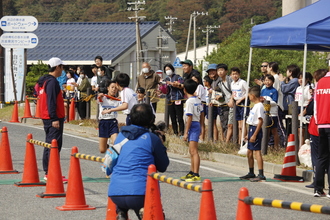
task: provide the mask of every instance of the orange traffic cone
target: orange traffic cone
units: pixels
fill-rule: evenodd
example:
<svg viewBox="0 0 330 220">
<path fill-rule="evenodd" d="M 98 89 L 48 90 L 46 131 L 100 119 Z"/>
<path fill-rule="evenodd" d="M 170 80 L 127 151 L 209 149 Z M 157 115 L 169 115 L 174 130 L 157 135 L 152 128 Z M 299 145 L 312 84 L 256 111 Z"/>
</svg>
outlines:
<svg viewBox="0 0 330 220">
<path fill-rule="evenodd" d="M 108 198 L 108 203 L 107 207 L 106 220 L 116 220 L 117 213 L 116 212 L 116 206 L 113 202 L 109 196 Z"/>
<path fill-rule="evenodd" d="M 253 219 L 252 215 L 251 206 L 247 204 L 244 203 L 244 198 L 249 196 L 248 189 L 244 187 L 242 187 L 239 192 L 238 203 L 237 209 L 236 220 L 251 220 Z"/>
<path fill-rule="evenodd" d="M 144 206 L 144 211 L 143 220 L 164 220 L 164 218 L 161 201 L 160 196 L 160 192 L 158 180 L 153 178 L 152 177 L 148 175 L 147 177 L 146 190 Z M 151 164 L 148 168 L 148 174 L 150 174 L 157 171 L 155 165 Z"/>
<path fill-rule="evenodd" d="M 69 111 L 70 109 L 69 115 L 69 119 L 70 121 L 75 120 L 75 102 L 73 97 L 71 100 L 70 108 Z"/>
<path fill-rule="evenodd" d="M 32 118 L 30 106 L 28 98 L 28 96 L 26 96 L 25 103 L 24 116 L 21 118 Z"/>
<path fill-rule="evenodd" d="M 212 189 L 212 184 L 210 180 L 209 179 L 205 179 L 203 182 L 202 189 L 202 194 L 201 198 L 200 207 L 199 220 L 215 220 L 217 219 L 216 214 L 214 201 Z"/>
<path fill-rule="evenodd" d="M 70 163 L 69 178 L 68 183 L 66 200 L 65 205 L 55 208 L 61 211 L 78 210 L 93 210 L 97 208 L 87 205 L 86 204 L 86 203 L 83 184 L 82 179 L 80 164 L 79 158 L 74 158 L 76 157 L 71 156 Z M 72 147 L 71 154 L 72 155 L 76 153 L 78 153 L 78 148 L 76 147 Z"/>
<path fill-rule="evenodd" d="M 280 180 L 283 181 L 300 182 L 304 182 L 304 181 L 303 177 L 296 176 L 296 166 L 295 149 L 295 145 L 294 134 L 290 134 L 288 140 L 284 161 L 282 170 L 281 175 L 277 174 L 274 175 L 274 179 Z"/>
<path fill-rule="evenodd" d="M 22 181 L 13 184 L 19 187 L 29 187 L 40 186 L 44 186 L 47 184 L 44 182 L 40 182 L 38 171 L 37 163 L 34 145 L 31 143 L 29 143 L 29 140 L 32 139 L 32 134 L 28 134 L 27 136 L 26 149 L 24 166 L 23 177 Z"/>
<path fill-rule="evenodd" d="M 41 117 L 40 112 L 40 102 L 38 97 L 37 100 L 36 109 L 35 113 L 34 118 L 40 118 Z"/>
<path fill-rule="evenodd" d="M 35 196 L 42 198 L 64 197 L 66 196 L 64 189 L 62 177 L 62 173 L 61 171 L 59 154 L 58 147 L 56 139 L 53 139 L 51 145 L 50 152 L 49 165 L 47 181 L 46 186 L 46 191 L 45 193 L 41 193 Z"/>
<path fill-rule="evenodd" d="M 18 171 L 13 169 L 12 159 L 11 154 L 7 127 L 3 127 L 1 131 L 2 135 L 0 147 L 0 174 L 16 174 L 20 173 Z"/>
<path fill-rule="evenodd" d="M 15 101 L 13 112 L 11 120 L 8 122 L 19 123 L 20 123 L 18 119 L 18 103 L 19 102 Z"/>
</svg>

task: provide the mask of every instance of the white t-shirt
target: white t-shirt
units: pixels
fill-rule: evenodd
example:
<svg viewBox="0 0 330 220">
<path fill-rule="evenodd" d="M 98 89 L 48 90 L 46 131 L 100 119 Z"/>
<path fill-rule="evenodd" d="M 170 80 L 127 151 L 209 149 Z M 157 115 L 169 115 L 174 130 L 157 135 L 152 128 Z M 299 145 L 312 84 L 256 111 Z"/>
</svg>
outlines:
<svg viewBox="0 0 330 220">
<path fill-rule="evenodd" d="M 206 96 L 207 92 L 205 87 L 200 84 L 199 84 L 195 92 L 196 95 L 202 102 L 206 102 Z"/>
<path fill-rule="evenodd" d="M 71 89 L 73 88 L 73 90 L 71 90 L 69 90 L 69 93 L 74 93 L 75 88 L 76 87 L 72 84 L 76 82 L 74 78 L 71 78 L 67 80 L 67 86 L 70 85 L 71 87 Z"/>
<path fill-rule="evenodd" d="M 93 76 L 91 80 L 91 86 L 95 86 L 97 89 L 98 85 L 97 80 L 97 76 Z"/>
<path fill-rule="evenodd" d="M 119 94 L 120 94 L 121 101 L 122 103 L 126 103 L 128 104 L 128 108 L 122 112 L 124 113 L 122 114 L 126 114 L 126 115 L 130 114 L 130 111 L 135 104 L 137 104 L 137 94 L 131 89 L 129 87 L 125 87 Z"/>
<path fill-rule="evenodd" d="M 113 119 L 117 118 L 118 113 L 117 112 L 113 112 L 105 114 L 102 115 L 102 111 L 105 110 L 110 110 L 108 109 L 119 107 L 117 106 L 121 105 L 121 101 L 114 100 L 112 99 L 108 99 L 108 98 L 104 96 L 102 97 L 102 101 L 101 103 L 98 99 L 99 107 L 99 115 L 98 119 L 100 120 L 105 119 Z"/>
<path fill-rule="evenodd" d="M 246 96 L 246 93 L 248 90 L 247 82 L 246 81 L 242 79 L 238 79 L 235 83 L 234 80 L 231 84 L 231 88 L 234 99 L 234 100 L 238 100 L 241 99 L 241 98 Z"/>
<path fill-rule="evenodd" d="M 273 100 L 270 96 L 262 96 L 266 99 L 264 100 L 270 101 L 271 108 L 270 109 L 270 116 L 273 117 L 278 116 L 278 106 L 276 102 L 274 101 Z"/>
<path fill-rule="evenodd" d="M 255 104 L 252 109 L 251 109 L 246 123 L 253 126 L 257 126 L 259 122 L 259 118 L 265 119 L 265 112 L 263 104 L 260 102 L 256 104 Z"/>
<path fill-rule="evenodd" d="M 200 120 L 200 115 L 203 110 L 202 103 L 201 105 L 201 100 L 195 96 L 188 98 L 186 102 L 185 111 L 185 116 L 193 115 L 192 116 L 192 121 L 196 121 L 199 122 Z"/>
<path fill-rule="evenodd" d="M 309 85 L 306 85 L 304 88 L 304 94 L 302 94 L 302 86 L 297 87 L 295 94 L 295 101 L 298 101 L 298 106 L 302 106 L 302 103 L 304 107 L 307 106 L 311 97 L 311 95 L 309 91 Z"/>
</svg>

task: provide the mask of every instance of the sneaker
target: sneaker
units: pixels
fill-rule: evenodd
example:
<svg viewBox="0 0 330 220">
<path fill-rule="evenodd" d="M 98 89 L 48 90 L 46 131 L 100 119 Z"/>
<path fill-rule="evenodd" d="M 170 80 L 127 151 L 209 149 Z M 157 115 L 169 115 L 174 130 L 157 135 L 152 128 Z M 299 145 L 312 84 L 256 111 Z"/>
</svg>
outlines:
<svg viewBox="0 0 330 220">
<path fill-rule="evenodd" d="M 193 174 L 189 173 L 187 175 L 183 176 L 179 179 L 184 180 L 191 178 L 192 176 L 193 178 Z"/>
<path fill-rule="evenodd" d="M 314 197 L 325 197 L 326 195 L 323 190 L 314 190 Z M 328 194 L 327 197 L 329 197 Z"/>
<path fill-rule="evenodd" d="M 253 182 L 258 182 L 264 180 L 266 180 L 266 177 L 259 174 L 256 178 L 250 178 L 250 181 Z"/>
<path fill-rule="evenodd" d="M 124 212 L 120 211 L 119 211 L 117 215 L 116 220 L 128 220 L 128 218 L 126 214 Z"/>
<path fill-rule="evenodd" d="M 141 208 L 139 211 L 140 220 L 141 219 L 143 219 L 144 212 L 144 208 Z"/>
<path fill-rule="evenodd" d="M 312 183 L 313 184 L 305 185 L 306 188 L 314 188 L 314 184 Z"/>
<path fill-rule="evenodd" d="M 47 181 L 48 177 L 47 173 L 46 175 L 45 173 L 44 180 Z"/>
<path fill-rule="evenodd" d="M 66 176 L 62 176 L 62 179 L 63 183 L 67 183 L 68 181 L 69 180 L 64 177 Z"/>
<path fill-rule="evenodd" d="M 249 173 L 247 175 L 239 177 L 240 179 L 244 180 L 248 180 L 252 178 L 255 178 L 256 177 L 255 174 Z"/>
<path fill-rule="evenodd" d="M 199 176 L 194 176 L 194 175 L 191 177 L 184 180 L 187 182 L 201 182 L 201 177 Z"/>
</svg>

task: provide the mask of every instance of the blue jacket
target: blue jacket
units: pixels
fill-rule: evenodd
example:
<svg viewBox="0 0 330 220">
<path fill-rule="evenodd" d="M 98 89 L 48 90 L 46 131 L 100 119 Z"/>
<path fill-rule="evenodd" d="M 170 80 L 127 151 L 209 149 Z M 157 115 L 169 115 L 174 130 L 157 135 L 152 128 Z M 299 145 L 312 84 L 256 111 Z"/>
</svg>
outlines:
<svg viewBox="0 0 330 220">
<path fill-rule="evenodd" d="M 261 96 L 270 96 L 268 97 L 272 98 L 273 101 L 277 103 L 278 99 L 278 91 L 272 86 L 270 87 L 266 87 L 262 90 L 261 91 Z"/>
<path fill-rule="evenodd" d="M 288 110 L 288 105 L 292 103 L 291 102 L 295 100 L 295 92 L 297 88 L 298 86 L 299 88 L 299 83 L 297 78 L 293 78 L 287 83 L 281 82 L 281 90 L 283 94 L 283 104 L 284 110 Z"/>
<path fill-rule="evenodd" d="M 148 129 L 134 125 L 124 126 L 116 139 L 115 144 L 120 142 L 125 138 L 130 139 L 127 143 L 123 145 L 117 163 L 114 167 L 109 186 L 108 195 L 109 196 L 138 195 L 145 195 L 146 183 L 148 167 L 150 164 L 154 164 L 159 172 L 165 172 L 169 164 L 169 160 L 166 152 L 166 148 L 162 143 L 159 137 L 148 130 Z"/>
<path fill-rule="evenodd" d="M 176 100 L 180 100 L 184 98 L 184 94 L 183 89 L 180 89 L 176 87 L 170 86 L 172 85 L 167 85 L 167 96 L 166 94 L 167 99 L 172 101 Z M 183 78 L 179 75 L 175 74 L 171 74 L 173 75 L 167 77 L 165 80 L 166 81 L 168 81 L 172 82 L 177 81 L 182 84 L 183 82 Z"/>
</svg>

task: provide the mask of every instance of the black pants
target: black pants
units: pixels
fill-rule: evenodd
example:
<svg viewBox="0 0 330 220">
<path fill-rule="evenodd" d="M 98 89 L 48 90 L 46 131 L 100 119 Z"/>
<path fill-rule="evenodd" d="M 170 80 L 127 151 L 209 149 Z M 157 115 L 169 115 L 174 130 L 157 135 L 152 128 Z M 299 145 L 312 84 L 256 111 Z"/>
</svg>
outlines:
<svg viewBox="0 0 330 220">
<path fill-rule="evenodd" d="M 139 213 L 140 209 L 144 207 L 144 202 L 145 196 L 143 195 L 135 195 L 137 196 L 132 195 L 130 196 L 112 196 L 110 197 L 114 204 L 115 203 L 117 207 L 116 213 L 117 211 L 117 213 L 121 211 L 125 213 L 127 213 L 129 209 L 133 209 L 139 219 L 141 219 L 139 215 Z"/>
<path fill-rule="evenodd" d="M 85 119 L 86 117 L 86 103 L 85 101 L 82 101 L 78 102 L 78 112 L 81 119 Z"/>
<path fill-rule="evenodd" d="M 184 131 L 183 111 L 183 105 L 182 101 L 180 105 L 176 105 L 175 102 L 169 102 L 168 110 L 171 121 L 172 127 L 174 134 L 178 135 L 183 135 Z M 178 123 L 179 125 L 179 133 L 178 130 Z"/>
<path fill-rule="evenodd" d="M 325 170 L 327 170 L 328 174 L 328 183 L 330 183 L 330 166 L 329 168 L 330 160 L 330 128 L 319 128 L 319 143 L 320 143 L 318 147 L 318 157 L 316 167 L 315 185 L 315 189 L 320 191 L 323 190 L 324 186 L 324 180 Z"/>
<path fill-rule="evenodd" d="M 62 147 L 63 131 L 64 119 L 59 119 L 60 126 L 59 129 L 53 127 L 52 124 L 52 120 L 50 119 L 43 119 L 44 129 L 46 136 L 45 142 L 51 144 L 52 140 L 55 139 L 57 140 L 58 148 L 59 152 L 60 152 Z M 50 149 L 45 147 L 44 149 L 43 156 L 43 168 L 45 172 L 45 174 L 48 174 L 48 168 L 50 152 Z"/>
</svg>

